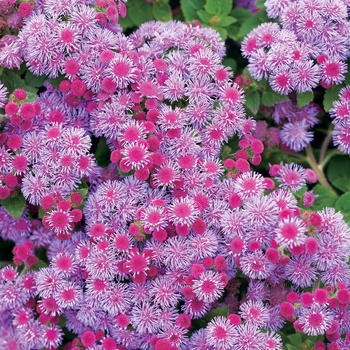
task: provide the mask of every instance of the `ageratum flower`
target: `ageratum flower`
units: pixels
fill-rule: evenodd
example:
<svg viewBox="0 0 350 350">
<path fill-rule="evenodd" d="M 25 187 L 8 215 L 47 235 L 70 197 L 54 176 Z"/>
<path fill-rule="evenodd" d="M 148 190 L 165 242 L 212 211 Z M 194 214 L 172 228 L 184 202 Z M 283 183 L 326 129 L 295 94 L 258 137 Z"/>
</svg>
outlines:
<svg viewBox="0 0 350 350">
<path fill-rule="evenodd" d="M 293 90 L 301 93 L 312 90 L 320 83 L 326 88 L 344 81 L 347 69 L 345 60 L 349 57 L 348 28 L 346 30 L 348 5 L 345 1 L 320 1 L 314 4 L 307 0 L 290 1 L 280 0 L 267 0 L 265 4 L 268 17 L 277 19 L 279 23 L 263 23 L 251 31 L 245 38 L 242 44 L 242 55 L 248 58 L 248 68 L 252 76 L 257 80 L 268 79 L 273 90 L 281 94 L 287 94 Z"/>
</svg>

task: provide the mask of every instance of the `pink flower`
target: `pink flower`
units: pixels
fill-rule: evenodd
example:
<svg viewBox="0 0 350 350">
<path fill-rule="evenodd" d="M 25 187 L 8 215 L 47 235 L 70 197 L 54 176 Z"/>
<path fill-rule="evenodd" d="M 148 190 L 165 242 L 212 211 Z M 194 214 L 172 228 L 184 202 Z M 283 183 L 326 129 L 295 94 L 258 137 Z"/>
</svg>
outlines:
<svg viewBox="0 0 350 350">
<path fill-rule="evenodd" d="M 237 332 L 235 328 L 229 321 L 226 317 L 218 316 L 214 318 L 214 319 L 210 321 L 206 329 L 206 341 L 210 346 L 219 348 L 225 350 L 234 349 L 234 341 L 237 336 Z"/>
<path fill-rule="evenodd" d="M 201 274 L 198 279 L 195 280 L 193 284 L 193 291 L 197 298 L 202 301 L 209 303 L 214 301 L 218 299 L 222 295 L 223 291 L 224 285 L 219 274 L 215 272 L 211 271 L 206 271 Z"/>
</svg>

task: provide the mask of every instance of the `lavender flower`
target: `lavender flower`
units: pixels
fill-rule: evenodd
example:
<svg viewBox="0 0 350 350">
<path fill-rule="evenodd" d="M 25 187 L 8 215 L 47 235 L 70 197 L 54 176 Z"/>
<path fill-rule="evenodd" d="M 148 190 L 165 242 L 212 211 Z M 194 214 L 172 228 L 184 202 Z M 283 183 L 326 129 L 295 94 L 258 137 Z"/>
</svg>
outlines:
<svg viewBox="0 0 350 350">
<path fill-rule="evenodd" d="M 248 67 L 253 77 L 258 80 L 268 78 L 272 89 L 281 94 L 287 94 L 293 90 L 300 92 L 310 91 L 320 83 L 326 87 L 343 82 L 347 71 L 345 61 L 348 56 L 348 44 L 346 40 L 346 31 L 344 27 L 346 20 L 347 3 L 343 1 L 338 1 L 331 5 L 327 2 L 321 2 L 316 6 L 311 5 L 308 1 L 301 0 L 296 2 L 290 2 L 269 0 L 265 2 L 267 14 L 270 18 L 277 18 L 281 26 L 275 23 L 263 23 L 249 33 L 245 38 L 242 44 L 242 54 L 249 59 Z M 333 45 L 335 40 L 337 44 Z"/>
</svg>

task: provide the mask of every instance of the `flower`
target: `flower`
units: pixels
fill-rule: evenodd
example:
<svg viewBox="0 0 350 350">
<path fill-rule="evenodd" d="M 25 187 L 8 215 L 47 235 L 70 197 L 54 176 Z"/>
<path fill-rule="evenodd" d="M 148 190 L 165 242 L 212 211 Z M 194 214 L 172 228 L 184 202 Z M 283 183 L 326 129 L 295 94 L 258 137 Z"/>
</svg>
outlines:
<svg viewBox="0 0 350 350">
<path fill-rule="evenodd" d="M 282 142 L 296 152 L 299 152 L 305 148 L 313 139 L 313 132 L 307 130 L 306 122 L 302 121 L 303 122 L 289 123 L 284 124 L 280 133 L 280 137 Z"/>
<path fill-rule="evenodd" d="M 243 273 L 250 277 L 250 278 L 259 279 L 267 278 L 272 272 L 273 268 L 272 264 L 261 251 L 258 250 L 250 254 L 247 254 L 242 257 L 240 261 L 240 267 Z"/>
<path fill-rule="evenodd" d="M 303 168 L 299 165 L 294 163 L 290 163 L 282 166 L 277 177 L 276 178 L 280 183 L 280 187 L 284 188 L 285 189 L 289 189 L 293 191 L 297 191 L 306 184 L 306 176 L 304 168 Z"/>
<path fill-rule="evenodd" d="M 249 300 L 241 304 L 240 309 L 240 315 L 246 322 L 263 328 L 266 327 L 266 323 L 268 322 L 270 316 L 268 311 L 264 305 L 262 301 L 255 301 Z"/>
<path fill-rule="evenodd" d="M 256 326 L 252 325 L 248 323 L 237 325 L 236 332 L 232 346 L 233 349 L 242 350 L 257 350 L 261 349 L 262 344 L 264 344 L 264 333 L 261 333 Z"/>
<path fill-rule="evenodd" d="M 116 316 L 120 314 L 124 313 L 129 309 L 132 304 L 132 301 L 126 284 L 120 282 L 111 284 L 106 294 L 103 295 L 101 299 L 101 307 L 104 311 L 109 313 L 111 315 Z"/>
<path fill-rule="evenodd" d="M 200 275 L 198 279 L 195 280 L 192 287 L 194 293 L 199 300 L 210 303 L 216 300 L 221 296 L 223 292 L 224 284 L 219 274 L 212 271 L 205 271 Z"/>
<path fill-rule="evenodd" d="M 316 272 L 315 268 L 311 265 L 309 260 L 304 256 L 296 256 L 298 257 L 293 257 L 286 267 L 285 271 L 286 277 L 290 280 L 295 284 L 303 288 L 312 285 L 316 279 Z"/>
<path fill-rule="evenodd" d="M 8 91 L 5 85 L 0 82 L 0 108 L 3 108 L 7 102 L 7 97 Z"/>
<path fill-rule="evenodd" d="M 275 231 L 276 235 L 275 239 L 277 243 L 284 247 L 291 248 L 298 246 L 304 243 L 307 237 L 304 233 L 305 233 L 306 229 L 306 224 L 300 218 L 293 216 L 295 217 L 289 217 L 278 222 L 278 227 Z"/>
<path fill-rule="evenodd" d="M 259 173 L 253 172 L 245 172 L 238 176 L 234 185 L 235 194 L 236 192 L 240 197 L 243 200 L 257 196 L 262 196 L 264 189 L 263 177 Z"/>
<path fill-rule="evenodd" d="M 235 328 L 229 321 L 226 317 L 218 316 L 212 319 L 209 323 L 206 328 L 206 341 L 209 346 L 217 347 L 224 350 L 232 349 L 234 345 L 234 341 L 237 336 L 237 332 Z"/>
<path fill-rule="evenodd" d="M 333 319 L 329 310 L 328 310 L 323 306 L 314 304 L 309 308 L 303 307 L 300 313 L 300 317 L 298 318 L 298 322 L 301 326 L 304 332 L 309 335 L 314 336 L 324 333 L 330 326 Z"/>
<path fill-rule="evenodd" d="M 186 238 L 180 236 L 176 236 L 168 239 L 165 243 L 163 253 L 163 262 L 171 269 L 187 268 L 190 266 L 192 259 L 194 253 L 191 247 L 188 243 Z"/>
<path fill-rule="evenodd" d="M 261 228 L 265 227 L 272 227 L 277 221 L 278 212 L 278 208 L 275 201 L 272 196 L 258 196 L 251 198 L 251 200 L 244 203 L 243 211 L 244 215 L 244 220 L 246 224 L 251 227 L 257 227 Z"/>
<path fill-rule="evenodd" d="M 160 328 L 159 319 L 159 309 L 154 306 L 147 303 L 143 303 L 137 306 L 136 306 L 131 310 L 131 314 L 130 321 L 132 325 L 139 334 L 142 334 L 156 332 Z"/>
<path fill-rule="evenodd" d="M 154 298 L 155 303 L 163 308 L 168 308 L 172 306 L 176 306 L 180 298 L 180 296 L 176 289 L 174 285 L 172 285 L 170 281 L 167 277 L 163 276 L 153 281 L 152 282 L 150 288 L 150 296 Z"/>
<path fill-rule="evenodd" d="M 341 83 L 345 78 L 346 66 L 345 61 L 349 55 L 345 47 L 346 36 L 340 26 L 334 25 L 335 21 L 341 21 L 346 12 L 346 6 L 342 1 L 322 3 L 318 2 L 317 5 L 311 5 L 303 0 L 299 0 L 295 2 L 288 2 L 284 0 L 267 0 L 265 4 L 268 17 L 275 18 L 282 24 L 268 22 L 261 24 L 252 30 L 244 39 L 241 48 L 243 56 L 248 58 L 248 68 L 253 78 L 260 80 L 267 77 L 273 90 L 286 95 L 293 90 L 302 93 L 314 89 L 320 82 L 327 87 Z"/>
<path fill-rule="evenodd" d="M 194 221 L 199 213 L 199 211 L 197 208 L 193 199 L 189 197 L 182 197 L 182 198 L 174 200 L 168 209 L 168 216 L 170 221 L 176 225 L 177 224 L 186 225 L 190 226 Z"/>
</svg>

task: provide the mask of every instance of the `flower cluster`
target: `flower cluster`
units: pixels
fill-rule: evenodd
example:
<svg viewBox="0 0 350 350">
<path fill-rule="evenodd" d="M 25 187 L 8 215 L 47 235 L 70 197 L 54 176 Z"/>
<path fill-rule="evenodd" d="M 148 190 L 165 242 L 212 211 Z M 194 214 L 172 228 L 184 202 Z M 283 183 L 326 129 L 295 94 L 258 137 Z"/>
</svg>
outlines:
<svg viewBox="0 0 350 350">
<path fill-rule="evenodd" d="M 0 8 L 0 32 L 8 32 L 8 30 L 14 30 L 18 29 L 22 26 L 24 19 L 28 17 L 31 13 L 34 6 L 34 1 L 22 2 L 15 0 L 2 0 Z"/>
<path fill-rule="evenodd" d="M 346 87 L 341 89 L 339 93 L 339 101 L 333 101 L 333 107 L 330 111 L 330 115 L 334 118 L 333 122 L 334 126 L 333 134 L 333 139 L 334 145 L 338 147 L 341 151 L 345 153 L 350 154 L 350 103 L 349 105 L 350 97 L 350 86 L 347 85 Z"/>
<path fill-rule="evenodd" d="M 267 147 L 280 146 L 286 149 L 296 152 L 300 152 L 313 141 L 313 131 L 309 130 L 319 121 L 316 117 L 320 111 L 318 105 L 314 103 L 310 103 L 304 107 L 298 108 L 296 102 L 287 101 L 275 104 L 272 114 L 273 121 L 280 127 L 269 127 L 265 121 L 257 121 L 256 127 L 253 133 L 254 137 L 263 141 Z"/>
<path fill-rule="evenodd" d="M 242 44 L 242 53 L 249 61 L 248 68 L 252 76 L 257 80 L 268 79 L 273 90 L 282 94 L 287 94 L 292 91 L 303 92 L 310 91 L 320 83 L 326 88 L 344 81 L 347 68 L 345 61 L 349 56 L 349 46 L 348 39 L 349 33 L 348 10 L 348 3 L 342 0 L 332 1 L 317 1 L 301 0 L 293 1 L 267 0 L 265 3 L 267 14 L 270 18 L 276 18 L 280 24 L 271 22 L 263 23 L 251 31 L 245 38 Z"/>
</svg>

